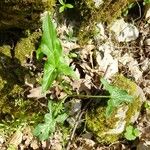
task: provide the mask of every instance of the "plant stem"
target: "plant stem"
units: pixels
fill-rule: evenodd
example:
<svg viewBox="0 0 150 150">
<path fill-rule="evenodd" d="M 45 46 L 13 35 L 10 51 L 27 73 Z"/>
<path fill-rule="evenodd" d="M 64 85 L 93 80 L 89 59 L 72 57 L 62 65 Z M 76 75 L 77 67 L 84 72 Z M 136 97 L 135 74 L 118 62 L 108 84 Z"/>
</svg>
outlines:
<svg viewBox="0 0 150 150">
<path fill-rule="evenodd" d="M 90 98 L 98 99 L 99 98 L 111 98 L 111 96 L 106 96 L 92 95 L 82 95 L 78 94 L 80 95 L 69 95 L 69 97 L 74 97 L 87 99 Z"/>
</svg>

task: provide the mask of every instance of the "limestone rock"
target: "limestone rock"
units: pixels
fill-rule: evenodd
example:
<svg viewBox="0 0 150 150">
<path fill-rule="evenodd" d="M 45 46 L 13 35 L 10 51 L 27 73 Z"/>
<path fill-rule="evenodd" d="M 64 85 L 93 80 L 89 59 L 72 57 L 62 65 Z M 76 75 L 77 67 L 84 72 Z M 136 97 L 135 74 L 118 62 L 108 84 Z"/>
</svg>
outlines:
<svg viewBox="0 0 150 150">
<path fill-rule="evenodd" d="M 110 29 L 112 31 L 115 33 L 116 40 L 118 40 L 120 42 L 129 42 L 137 39 L 139 35 L 139 30 L 138 32 L 137 26 L 136 28 L 133 24 L 127 23 L 125 22 L 123 18 L 122 19 L 116 20 L 112 25 Z"/>
</svg>

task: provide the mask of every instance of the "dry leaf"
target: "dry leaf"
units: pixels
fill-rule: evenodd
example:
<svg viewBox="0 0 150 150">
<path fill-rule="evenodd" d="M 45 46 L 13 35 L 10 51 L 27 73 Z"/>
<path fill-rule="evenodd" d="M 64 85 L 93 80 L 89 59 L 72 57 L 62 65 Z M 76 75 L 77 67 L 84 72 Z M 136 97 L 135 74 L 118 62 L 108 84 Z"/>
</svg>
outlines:
<svg viewBox="0 0 150 150">
<path fill-rule="evenodd" d="M 21 142 L 22 142 L 23 133 L 19 130 L 17 130 L 13 135 L 9 143 L 9 145 L 13 145 L 16 149 Z"/>
<path fill-rule="evenodd" d="M 41 86 L 34 88 L 29 91 L 31 93 L 26 96 L 29 98 L 35 98 L 39 99 L 45 97 L 46 95 L 47 94 L 43 94 L 42 91 L 42 87 Z"/>
</svg>

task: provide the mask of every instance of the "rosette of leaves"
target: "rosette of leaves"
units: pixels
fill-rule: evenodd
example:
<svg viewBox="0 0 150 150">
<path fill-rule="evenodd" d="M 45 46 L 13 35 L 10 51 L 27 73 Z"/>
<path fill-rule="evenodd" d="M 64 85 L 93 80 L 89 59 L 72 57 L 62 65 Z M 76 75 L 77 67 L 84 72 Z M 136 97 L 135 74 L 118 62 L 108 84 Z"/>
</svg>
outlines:
<svg viewBox="0 0 150 150">
<path fill-rule="evenodd" d="M 61 7 L 59 9 L 59 13 L 62 13 L 65 9 L 69 8 L 73 8 L 73 5 L 69 4 L 70 3 L 66 3 L 62 0 L 59 0 L 59 2 L 61 5 Z"/>
</svg>

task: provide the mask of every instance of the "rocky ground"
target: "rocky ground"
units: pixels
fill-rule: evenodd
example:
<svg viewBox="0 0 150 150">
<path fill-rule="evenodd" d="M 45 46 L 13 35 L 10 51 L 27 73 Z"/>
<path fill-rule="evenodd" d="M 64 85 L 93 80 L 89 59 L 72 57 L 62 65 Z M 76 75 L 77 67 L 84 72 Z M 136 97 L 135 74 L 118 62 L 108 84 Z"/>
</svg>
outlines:
<svg viewBox="0 0 150 150">
<path fill-rule="evenodd" d="M 81 45 L 75 31 L 78 26 L 78 22 L 68 21 L 65 17 L 62 22 L 57 24 L 57 33 L 62 45 L 65 55 L 69 56 L 67 62 L 74 70 L 78 79 L 71 79 L 64 76 L 64 81 L 61 85 L 56 81 L 53 87 L 44 95 L 41 94 L 41 86 L 40 82 L 43 74 L 43 65 L 46 59 L 45 57 L 39 62 L 36 58 L 36 50 L 40 42 L 41 33 L 41 28 L 32 33 L 28 31 L 23 31 L 21 39 L 7 42 L 6 39 L 0 47 L 0 94 L 1 100 L 0 105 L 1 111 L 0 115 L 1 119 L 0 126 L 0 149 L 4 150 L 7 149 L 11 150 L 18 149 L 22 150 L 25 149 L 37 150 L 35 149 L 66 150 L 149 150 L 150 148 L 150 60 L 150 9 L 145 8 L 144 12 L 138 9 L 139 16 L 135 15 L 137 9 L 129 12 L 127 16 L 117 19 L 109 25 L 98 22 L 95 26 L 95 34 L 86 44 Z M 106 108 L 105 103 L 100 105 L 90 97 L 86 99 L 81 97 L 67 98 L 64 103 L 65 108 L 67 108 L 69 116 L 66 120 L 64 125 L 60 127 L 58 126 L 52 136 L 48 140 L 40 142 L 38 138 L 33 135 L 33 130 L 37 124 L 43 121 L 44 115 L 47 111 L 47 107 L 48 99 L 52 99 L 57 102 L 64 98 L 68 93 L 72 92 L 77 94 L 92 95 L 104 94 L 105 90 L 100 82 L 100 77 L 104 77 L 109 82 L 113 81 L 114 85 L 126 90 L 134 96 L 134 103 L 126 109 L 126 105 L 116 111 L 111 119 L 105 119 L 103 114 Z M 132 126 L 138 130 L 138 134 L 129 140 L 125 135 L 125 129 L 126 123 L 132 124 Z M 122 74 L 122 77 L 113 77 L 117 74 Z M 120 118 L 112 118 L 120 114 Z M 123 112 L 130 112 L 128 116 Z M 123 125 L 123 131 L 120 131 L 121 127 Z M 118 119 L 120 119 L 120 123 L 117 124 Z M 101 134 L 105 131 L 105 136 Z M 58 18 L 55 16 L 56 23 Z M 14 35 L 9 32 L 12 37 Z M 106 131 L 111 133 L 106 133 Z"/>
</svg>

